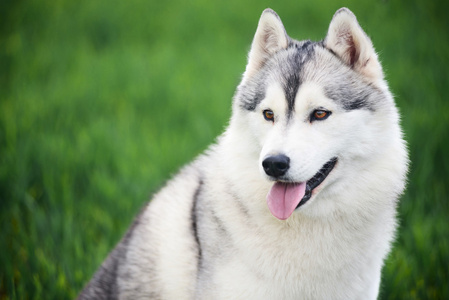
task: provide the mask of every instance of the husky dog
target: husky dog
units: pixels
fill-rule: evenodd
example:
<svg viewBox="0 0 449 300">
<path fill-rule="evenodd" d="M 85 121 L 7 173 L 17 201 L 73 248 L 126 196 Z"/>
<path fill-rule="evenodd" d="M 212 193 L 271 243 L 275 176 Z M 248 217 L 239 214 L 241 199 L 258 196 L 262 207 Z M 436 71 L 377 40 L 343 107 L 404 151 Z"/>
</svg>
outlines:
<svg viewBox="0 0 449 300">
<path fill-rule="evenodd" d="M 249 54 L 247 67 L 233 99 L 233 111 L 229 126 L 215 145 L 182 170 L 158 192 L 137 218 L 129 231 L 80 294 L 81 299 L 376 299 L 379 291 L 381 270 L 384 260 L 390 249 L 396 226 L 395 216 L 398 199 L 404 188 L 408 162 L 406 147 L 400 129 L 398 112 L 383 76 L 382 69 L 371 42 L 350 10 L 343 8 L 335 13 L 324 40 L 319 42 L 293 40 L 288 36 L 278 15 L 272 9 L 266 9 L 261 16 Z"/>
</svg>

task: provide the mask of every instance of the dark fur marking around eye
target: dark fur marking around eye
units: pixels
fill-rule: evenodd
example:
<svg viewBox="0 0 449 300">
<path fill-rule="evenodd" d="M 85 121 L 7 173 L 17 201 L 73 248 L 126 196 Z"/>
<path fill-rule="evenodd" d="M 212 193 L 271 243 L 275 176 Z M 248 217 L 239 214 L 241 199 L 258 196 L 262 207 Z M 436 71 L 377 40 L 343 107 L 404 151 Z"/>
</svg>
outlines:
<svg viewBox="0 0 449 300">
<path fill-rule="evenodd" d="M 238 100 L 241 108 L 250 111 L 254 111 L 258 104 L 265 98 L 266 82 L 266 71 L 262 70 L 244 85 L 238 87 L 237 92 L 235 96 Z"/>
<path fill-rule="evenodd" d="M 355 86 L 347 85 L 345 86 L 328 86 L 324 88 L 325 94 L 327 97 L 333 100 L 343 107 L 344 110 L 348 111 L 360 109 L 366 109 L 371 111 L 375 111 L 375 105 L 376 101 L 373 101 L 372 97 L 376 95 L 375 88 L 371 87 L 372 89 L 366 86 L 362 89 Z"/>
</svg>

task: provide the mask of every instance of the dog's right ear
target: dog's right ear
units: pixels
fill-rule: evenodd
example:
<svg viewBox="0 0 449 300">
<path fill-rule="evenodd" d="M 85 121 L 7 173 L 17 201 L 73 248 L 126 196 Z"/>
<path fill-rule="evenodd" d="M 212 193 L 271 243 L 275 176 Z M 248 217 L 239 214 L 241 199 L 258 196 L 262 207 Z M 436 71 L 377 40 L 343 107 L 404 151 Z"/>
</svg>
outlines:
<svg viewBox="0 0 449 300">
<path fill-rule="evenodd" d="M 259 21 L 257 30 L 254 37 L 248 59 L 248 63 L 243 78 L 246 80 L 255 74 L 265 63 L 268 58 L 278 51 L 288 47 L 289 38 L 279 17 L 272 9 L 267 8 L 263 12 Z"/>
</svg>

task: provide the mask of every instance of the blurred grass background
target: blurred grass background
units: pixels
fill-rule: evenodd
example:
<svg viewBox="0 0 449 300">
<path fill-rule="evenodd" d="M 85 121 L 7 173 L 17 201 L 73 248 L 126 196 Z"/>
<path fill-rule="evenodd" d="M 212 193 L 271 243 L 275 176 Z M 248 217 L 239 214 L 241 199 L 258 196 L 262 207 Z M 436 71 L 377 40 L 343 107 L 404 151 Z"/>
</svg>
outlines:
<svg viewBox="0 0 449 300">
<path fill-rule="evenodd" d="M 279 13 L 290 35 L 297 39 L 322 40 L 333 13 L 341 6 L 350 7 L 371 37 L 385 68 L 385 72 L 402 114 L 402 121 L 412 160 L 408 187 L 399 207 L 400 227 L 397 241 L 383 272 L 381 299 L 449 299 L 449 186 L 449 104 L 448 97 L 449 39 L 448 2 L 420 0 L 402 1 L 268 1 L 252 0 L 209 1 L 99 0 L 95 1 L 1 0 L 0 8 L 0 299 L 69 299 L 74 298 L 124 232 L 149 196 L 180 167 L 206 148 L 223 129 L 230 115 L 231 98 L 246 63 L 246 57 L 261 11 L 269 6 Z"/>
</svg>

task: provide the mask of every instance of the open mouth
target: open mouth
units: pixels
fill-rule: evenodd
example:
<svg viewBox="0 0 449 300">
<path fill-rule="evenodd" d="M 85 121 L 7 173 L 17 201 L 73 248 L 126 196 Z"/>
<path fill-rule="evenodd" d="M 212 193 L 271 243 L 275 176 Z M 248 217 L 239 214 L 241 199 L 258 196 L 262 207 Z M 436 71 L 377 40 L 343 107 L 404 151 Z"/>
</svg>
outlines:
<svg viewBox="0 0 449 300">
<path fill-rule="evenodd" d="M 305 194 L 299 203 L 296 208 L 297 208 L 306 203 L 311 197 L 313 189 L 314 189 L 320 185 L 325 179 L 327 177 L 334 167 L 337 161 L 337 157 L 334 157 L 325 164 L 323 166 L 311 179 L 306 182 Z"/>
<path fill-rule="evenodd" d="M 294 210 L 305 204 L 312 196 L 312 191 L 322 183 L 333 169 L 337 162 L 337 158 L 335 157 L 326 162 L 323 166 L 312 178 L 305 182 L 276 182 L 272 187 L 267 196 L 267 204 L 272 214 L 277 218 L 281 220 L 285 220 L 292 214 Z"/>
</svg>

